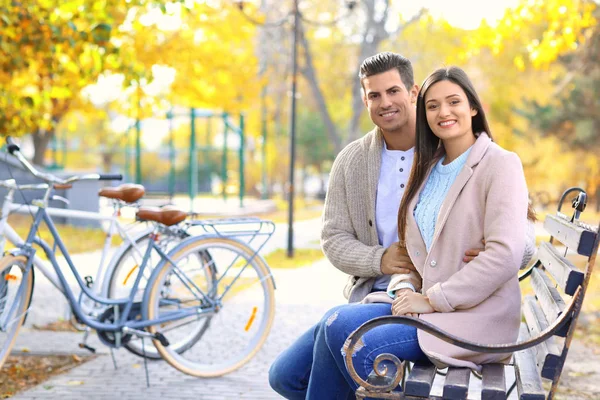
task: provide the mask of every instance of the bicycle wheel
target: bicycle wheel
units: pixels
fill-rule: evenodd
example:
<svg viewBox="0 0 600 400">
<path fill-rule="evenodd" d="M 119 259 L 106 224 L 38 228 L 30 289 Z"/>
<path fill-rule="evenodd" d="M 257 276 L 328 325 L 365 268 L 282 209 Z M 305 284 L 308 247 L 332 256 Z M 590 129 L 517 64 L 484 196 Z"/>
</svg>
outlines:
<svg viewBox="0 0 600 400">
<path fill-rule="evenodd" d="M 33 274 L 31 270 L 26 274 L 26 269 L 27 259 L 23 257 L 6 256 L 0 260 L 0 368 L 2 367 L 11 350 L 14 345 L 17 334 L 24 321 L 33 287 Z"/>
<path fill-rule="evenodd" d="M 136 247 L 129 245 L 117 262 L 110 276 L 108 293 L 110 298 L 121 298 L 128 297 L 132 289 L 146 249 L 148 245 L 149 235 L 145 235 L 136 242 Z M 188 256 L 198 258 L 194 261 L 184 263 L 189 266 L 201 266 L 204 274 L 202 279 L 204 289 L 208 290 L 214 285 L 215 275 L 213 265 L 207 253 L 196 253 Z M 129 351 L 141 357 L 152 359 L 158 359 L 162 358 L 154 346 L 149 346 L 147 341 L 144 346 L 141 338 L 134 336 L 123 346 Z M 152 252 L 139 285 L 134 300 L 140 302 L 153 269 L 161 259 L 158 253 Z M 196 331 L 192 331 L 186 336 L 172 345 L 177 352 L 184 352 L 196 343 L 202 335 L 203 325 L 198 323 Z M 172 248 L 180 242 L 171 240 L 165 247 Z"/>
<path fill-rule="evenodd" d="M 274 285 L 268 268 L 262 259 L 247 245 L 232 238 L 210 237 L 200 237 L 192 240 L 173 251 L 172 257 L 178 268 L 186 272 L 180 273 L 172 265 L 164 264 L 154 275 L 145 295 L 143 307 L 146 319 L 156 319 L 184 309 L 191 309 L 196 312 L 189 317 L 152 326 L 147 329 L 152 333 L 161 332 L 171 344 L 203 324 L 202 337 L 193 347 L 180 355 L 171 345 L 164 346 L 158 340 L 154 340 L 155 347 L 164 359 L 175 368 L 189 375 L 200 377 L 211 377 L 220 376 L 240 368 L 252 358 L 262 346 L 270 331 L 274 316 Z M 188 254 L 208 253 L 217 272 L 217 285 L 203 297 L 190 283 L 202 283 L 201 268 L 184 265 L 189 261 L 195 261 Z M 216 303 L 217 307 L 209 307 L 209 300 Z"/>
</svg>

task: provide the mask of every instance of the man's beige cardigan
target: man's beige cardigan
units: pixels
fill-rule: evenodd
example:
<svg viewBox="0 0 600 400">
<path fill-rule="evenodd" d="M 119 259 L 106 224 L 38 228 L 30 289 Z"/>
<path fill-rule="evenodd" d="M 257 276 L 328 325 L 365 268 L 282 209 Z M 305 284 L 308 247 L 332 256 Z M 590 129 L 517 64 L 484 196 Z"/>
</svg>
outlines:
<svg viewBox="0 0 600 400">
<path fill-rule="evenodd" d="M 385 248 L 379 245 L 375 219 L 375 208 L 383 145 L 383 136 L 377 128 L 361 138 L 351 143 L 342 150 L 336 158 L 332 167 L 322 221 L 321 244 L 324 253 L 333 265 L 350 276 L 344 294 L 350 302 L 359 302 L 371 291 L 376 277 L 382 275 L 380 268 L 382 256 Z M 389 218 L 397 218 L 392 214 Z"/>
</svg>

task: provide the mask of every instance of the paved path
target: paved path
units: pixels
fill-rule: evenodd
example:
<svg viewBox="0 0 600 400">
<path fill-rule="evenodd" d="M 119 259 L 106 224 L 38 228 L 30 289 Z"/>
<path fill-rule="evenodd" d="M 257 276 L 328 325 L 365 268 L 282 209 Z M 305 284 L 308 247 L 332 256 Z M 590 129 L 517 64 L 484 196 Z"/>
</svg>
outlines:
<svg viewBox="0 0 600 400">
<path fill-rule="evenodd" d="M 37 387 L 13 397 L 17 399 L 104 399 L 108 398 L 141 399 L 276 399 L 280 397 L 269 389 L 266 378 L 268 367 L 277 354 L 290 344 L 297 335 L 312 325 L 322 313 L 332 306 L 344 302 L 341 294 L 345 279 L 343 274 L 323 260 L 311 266 L 294 270 L 273 270 L 277 284 L 276 297 L 277 305 L 274 326 L 264 347 L 252 361 L 240 370 L 220 378 L 208 379 L 199 379 L 186 376 L 162 361 L 149 362 L 150 388 L 146 388 L 145 373 L 143 361 L 121 349 L 114 354 L 119 368 L 114 369 L 111 357 L 102 346 L 98 344 L 101 354 L 96 358 L 67 373 L 52 379 Z M 82 335 L 77 333 L 41 332 L 28 329 L 21 333 L 15 347 L 16 351 L 25 349 L 31 353 L 47 353 L 49 348 L 54 353 L 72 353 L 85 354 L 76 345 Z M 311 287 L 309 295 L 305 287 Z M 97 343 L 95 337 L 91 344 Z"/>
<path fill-rule="evenodd" d="M 344 302 L 341 293 L 346 277 L 324 259 L 308 267 L 291 270 L 273 270 L 277 285 L 276 297 L 277 305 L 274 326 L 264 347 L 251 362 L 239 370 L 223 377 L 208 379 L 192 378 L 181 373 L 162 361 L 149 362 L 150 388 L 146 387 L 145 373 L 143 361 L 124 350 L 115 353 L 118 370 L 114 369 L 112 359 L 105 347 L 98 344 L 99 354 L 97 358 L 14 397 L 16 399 L 114 399 L 220 399 L 276 399 L 280 398 L 268 387 L 267 376 L 268 368 L 273 359 L 302 332 L 309 327 L 331 306 Z M 600 399 L 600 357 L 595 349 L 585 347 L 575 339 L 561 383 L 562 399 L 577 400 Z M 44 354 L 49 352 L 58 354 L 81 353 L 76 344 L 80 341 L 81 335 L 77 333 L 43 332 L 25 329 L 19 337 L 15 349 Z M 297 230 L 314 242 L 314 221 Z M 46 294 L 46 301 L 51 297 L 51 291 Z M 98 341 L 94 338 L 92 345 Z M 37 299 L 38 303 L 45 299 Z"/>
</svg>

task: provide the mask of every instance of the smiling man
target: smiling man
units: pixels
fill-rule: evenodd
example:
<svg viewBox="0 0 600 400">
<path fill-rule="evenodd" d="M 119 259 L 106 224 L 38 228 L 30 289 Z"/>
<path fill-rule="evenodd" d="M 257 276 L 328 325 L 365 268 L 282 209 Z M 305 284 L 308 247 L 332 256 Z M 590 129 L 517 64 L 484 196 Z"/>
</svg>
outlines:
<svg viewBox="0 0 600 400">
<path fill-rule="evenodd" d="M 416 110 L 415 106 L 418 94 L 418 87 L 414 82 L 412 66 L 409 60 L 399 54 L 385 52 L 366 59 L 360 67 L 359 77 L 363 91 L 363 101 L 376 128 L 362 138 L 349 144 L 337 157 L 332 169 L 323 217 L 322 242 L 323 251 L 334 266 L 350 275 L 345 294 L 350 303 L 360 301 L 373 291 L 385 291 L 394 269 L 412 269 L 412 265 L 402 249 L 397 246 L 397 212 L 410 172 L 414 155 Z"/>
</svg>

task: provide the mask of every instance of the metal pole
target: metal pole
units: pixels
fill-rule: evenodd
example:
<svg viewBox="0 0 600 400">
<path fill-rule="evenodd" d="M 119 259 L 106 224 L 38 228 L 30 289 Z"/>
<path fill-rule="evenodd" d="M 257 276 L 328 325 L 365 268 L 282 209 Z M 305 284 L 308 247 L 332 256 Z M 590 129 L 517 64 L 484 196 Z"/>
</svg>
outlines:
<svg viewBox="0 0 600 400">
<path fill-rule="evenodd" d="M 245 147 L 244 128 L 244 115 L 240 113 L 239 132 L 240 137 L 239 160 L 239 195 L 240 207 L 243 207 L 243 201 L 245 189 L 245 182 L 244 169 L 245 165 L 244 154 Z"/>
<path fill-rule="evenodd" d="M 65 167 L 66 167 L 67 161 L 67 151 L 68 153 L 67 145 L 67 141 L 66 132 L 63 133 L 62 144 L 62 166 Z"/>
<path fill-rule="evenodd" d="M 190 171 L 189 172 L 189 185 L 190 207 L 190 211 L 194 210 L 193 204 L 197 191 L 198 167 L 197 162 L 195 130 L 195 108 L 191 108 L 190 111 L 191 124 L 190 141 L 189 164 Z"/>
<path fill-rule="evenodd" d="M 135 169 L 136 167 L 135 176 L 136 176 L 135 181 L 137 184 L 141 184 L 142 179 L 141 166 L 141 120 L 140 122 L 141 114 L 141 87 L 138 81 L 137 92 L 137 106 L 136 129 L 136 160 Z"/>
<path fill-rule="evenodd" d="M 58 167 L 57 149 L 58 145 L 58 141 L 56 137 L 57 133 L 55 129 L 54 135 L 52 135 L 51 142 L 52 151 L 54 168 Z"/>
<path fill-rule="evenodd" d="M 267 188 L 267 154 L 266 150 L 267 146 L 267 119 L 266 96 L 266 86 L 263 86 L 261 94 L 261 101 L 262 114 L 261 118 L 262 132 L 262 190 L 261 199 L 268 199 Z"/>
<path fill-rule="evenodd" d="M 229 129 L 227 121 L 228 116 L 226 112 L 223 115 L 224 132 L 223 135 L 223 144 L 221 172 L 222 190 L 222 197 L 225 202 L 227 198 L 226 190 L 227 180 L 227 141 L 228 129 Z"/>
<path fill-rule="evenodd" d="M 292 51 L 292 79 L 290 125 L 290 166 L 289 187 L 288 194 L 289 198 L 288 213 L 288 239 L 287 254 L 288 258 L 292 258 L 294 254 L 293 241 L 293 224 L 294 190 L 295 158 L 295 133 L 296 111 L 296 98 L 297 76 L 297 52 L 298 30 L 298 21 L 299 15 L 298 4 L 298 0 L 294 0 L 293 12 L 294 12 L 293 34 Z"/>
<path fill-rule="evenodd" d="M 124 167 L 125 175 L 125 181 L 130 181 L 131 177 L 130 170 L 130 147 L 129 149 L 130 141 L 130 137 L 131 125 L 128 126 L 125 136 L 125 163 Z"/>
<path fill-rule="evenodd" d="M 169 121 L 169 159 L 170 163 L 169 182 L 169 193 L 170 201 L 172 202 L 174 197 L 175 191 L 175 153 L 174 134 L 173 111 L 171 110 L 167 113 L 167 117 Z"/>
<path fill-rule="evenodd" d="M 141 129 L 140 114 L 139 110 L 140 106 L 138 101 L 138 116 L 136 120 L 136 162 L 135 166 L 136 170 L 136 175 L 135 182 L 140 185 L 142 180 L 141 167 Z"/>
</svg>

